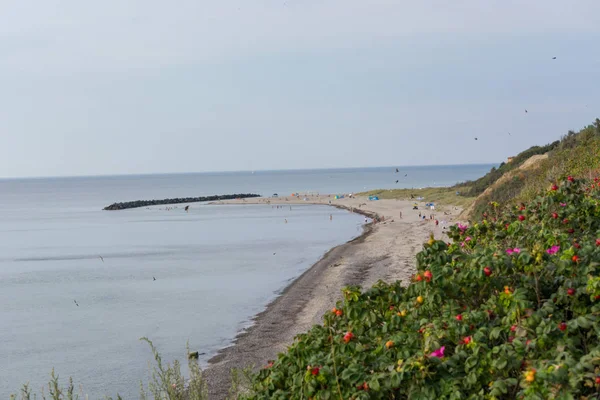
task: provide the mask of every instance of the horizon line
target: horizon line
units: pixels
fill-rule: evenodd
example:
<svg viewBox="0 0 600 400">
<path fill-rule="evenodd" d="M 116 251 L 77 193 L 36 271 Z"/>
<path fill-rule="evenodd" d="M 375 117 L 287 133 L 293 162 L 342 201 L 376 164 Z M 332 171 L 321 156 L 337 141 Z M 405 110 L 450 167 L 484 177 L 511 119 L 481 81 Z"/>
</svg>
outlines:
<svg viewBox="0 0 600 400">
<path fill-rule="evenodd" d="M 433 164 L 411 165 L 396 165 L 380 166 L 358 167 L 338 167 L 316 168 L 300 168 L 268 169 L 246 170 L 224 170 L 202 171 L 180 172 L 167 172 L 129 173 L 107 174 L 58 175 L 34 176 L 0 177 L 0 180 L 18 180 L 53 179 L 76 178 L 91 178 L 114 177 L 139 176 L 168 175 L 214 174 L 252 173 L 277 172 L 308 171 L 331 170 L 377 169 L 384 168 L 406 168 L 429 167 L 445 167 L 468 166 L 498 165 L 502 162 L 492 162 L 490 163 L 471 163 L 449 164 Z"/>
</svg>

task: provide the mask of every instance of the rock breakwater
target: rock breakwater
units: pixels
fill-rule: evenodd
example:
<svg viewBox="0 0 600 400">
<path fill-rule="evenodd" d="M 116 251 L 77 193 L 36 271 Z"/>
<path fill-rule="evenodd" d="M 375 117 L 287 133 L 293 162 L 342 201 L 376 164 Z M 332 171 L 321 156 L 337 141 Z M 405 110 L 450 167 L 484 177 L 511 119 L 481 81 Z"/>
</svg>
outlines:
<svg viewBox="0 0 600 400">
<path fill-rule="evenodd" d="M 188 203 L 212 201 L 225 200 L 231 200 L 241 198 L 250 198 L 261 197 L 257 194 L 233 194 L 229 195 L 218 195 L 199 197 L 176 198 L 157 200 L 141 200 L 126 202 L 114 203 L 103 208 L 103 210 L 121 210 L 135 208 L 169 204 L 175 204 Z"/>
</svg>

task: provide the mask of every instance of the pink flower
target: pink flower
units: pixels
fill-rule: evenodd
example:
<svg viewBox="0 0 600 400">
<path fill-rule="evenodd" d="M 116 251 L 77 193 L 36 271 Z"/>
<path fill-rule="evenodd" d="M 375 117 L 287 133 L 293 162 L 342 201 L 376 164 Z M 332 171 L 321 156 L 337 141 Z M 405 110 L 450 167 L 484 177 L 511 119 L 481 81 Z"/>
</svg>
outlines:
<svg viewBox="0 0 600 400">
<path fill-rule="evenodd" d="M 457 226 L 460 231 L 463 232 L 467 229 L 467 226 L 465 225 L 463 225 L 459 223 L 457 223 Z"/>
<path fill-rule="evenodd" d="M 443 346 L 433 352 L 429 355 L 430 357 L 443 358 L 444 356 L 445 346 Z"/>
<path fill-rule="evenodd" d="M 461 242 L 460 245 L 461 247 L 465 247 L 465 242 Z"/>
<path fill-rule="evenodd" d="M 469 236 L 468 235 L 465 239 L 465 242 L 467 242 L 473 239 Z"/>
<path fill-rule="evenodd" d="M 513 249 L 510 249 L 510 248 L 506 250 L 506 252 L 508 255 L 512 255 L 513 253 Z"/>
<path fill-rule="evenodd" d="M 550 248 L 546 250 L 547 253 L 551 255 L 555 254 L 560 250 L 560 246 L 557 246 L 555 245 Z"/>
<path fill-rule="evenodd" d="M 515 248 L 514 247 L 513 252 L 518 254 L 518 252 L 519 254 L 521 250 L 520 249 L 520 248 Z"/>
<path fill-rule="evenodd" d="M 565 203 L 560 203 L 561 208 L 562 207 L 566 207 L 568 205 Z"/>
</svg>

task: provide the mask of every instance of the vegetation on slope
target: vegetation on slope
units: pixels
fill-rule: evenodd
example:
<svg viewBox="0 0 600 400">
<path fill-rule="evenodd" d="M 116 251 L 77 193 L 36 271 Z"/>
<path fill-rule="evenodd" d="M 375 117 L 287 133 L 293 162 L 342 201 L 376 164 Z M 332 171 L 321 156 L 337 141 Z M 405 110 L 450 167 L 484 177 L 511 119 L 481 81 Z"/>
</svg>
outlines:
<svg viewBox="0 0 600 400">
<path fill-rule="evenodd" d="M 344 298 L 324 319 L 324 324 L 298 336 L 287 352 L 261 370 L 254 380 L 255 393 L 247 399 L 523 399 L 547 399 L 598 398 L 600 390 L 600 180 L 583 182 L 570 178 L 559 187 L 555 185 L 528 204 L 503 210 L 496 206 L 487 211 L 483 220 L 469 227 L 459 225 L 451 229 L 452 243 L 431 239 L 417 256 L 418 273 L 406 288 L 399 282 L 388 284 L 381 282 L 365 292 L 353 287 L 345 289 Z"/>
<path fill-rule="evenodd" d="M 589 125 L 577 133 L 571 131 L 559 141 L 543 147 L 533 147 L 520 154 L 510 163 L 501 165 L 498 169 L 492 171 L 476 181 L 463 183 L 471 189 L 464 194 L 471 195 L 479 194 L 473 205 L 470 217 L 479 219 L 490 201 L 504 204 L 509 203 L 516 204 L 523 201 L 529 201 L 541 190 L 551 182 L 562 179 L 569 175 L 579 178 L 589 178 L 596 175 L 600 170 L 600 119 L 596 119 L 593 125 Z M 536 163 L 534 167 L 524 171 L 519 169 L 532 155 L 542 154 L 543 150 L 548 150 L 546 159 Z M 501 177 L 505 177 L 501 181 L 497 181 Z"/>
<path fill-rule="evenodd" d="M 461 195 L 469 197 L 475 197 L 481 194 L 491 185 L 506 173 L 511 171 L 519 167 L 532 156 L 537 155 L 544 154 L 558 147 L 561 141 L 556 141 L 552 143 L 542 146 L 534 146 L 520 153 L 512 159 L 513 160 L 509 163 L 502 162 L 498 168 L 493 167 L 486 175 L 476 180 L 457 184 L 456 188 L 462 188 Z"/>
</svg>

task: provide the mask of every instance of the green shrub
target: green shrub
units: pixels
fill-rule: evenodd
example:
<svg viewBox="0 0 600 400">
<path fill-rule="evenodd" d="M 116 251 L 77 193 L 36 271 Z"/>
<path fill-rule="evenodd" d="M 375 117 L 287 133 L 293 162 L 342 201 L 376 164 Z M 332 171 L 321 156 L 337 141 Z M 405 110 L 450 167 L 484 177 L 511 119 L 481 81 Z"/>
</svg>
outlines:
<svg viewBox="0 0 600 400">
<path fill-rule="evenodd" d="M 298 336 L 287 352 L 259 372 L 254 379 L 255 394 L 244 397 L 250 399 L 549 399 L 599 398 L 600 388 L 600 181 L 580 182 L 572 178 L 534 198 L 529 204 L 501 210 L 496 203 L 491 204 L 483 220 L 469 227 L 458 225 L 450 230 L 452 243 L 431 239 L 417 256 L 418 273 L 406 288 L 399 282 L 388 284 L 381 282 L 364 292 L 353 286 L 344 290 L 344 300 L 324 316 L 324 324 Z"/>
</svg>

